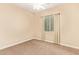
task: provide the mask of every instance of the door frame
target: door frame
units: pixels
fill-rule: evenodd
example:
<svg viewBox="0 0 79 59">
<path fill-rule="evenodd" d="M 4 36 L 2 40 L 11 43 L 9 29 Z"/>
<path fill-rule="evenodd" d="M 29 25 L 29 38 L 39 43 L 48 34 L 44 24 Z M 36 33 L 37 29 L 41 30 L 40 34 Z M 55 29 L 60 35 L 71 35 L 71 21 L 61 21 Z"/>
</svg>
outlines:
<svg viewBox="0 0 79 59">
<path fill-rule="evenodd" d="M 58 21 L 58 30 L 56 34 L 57 34 L 57 38 L 54 40 L 58 40 L 54 43 L 59 44 L 60 44 L 60 13 L 53 14 L 55 17 L 57 15 L 59 17 L 57 21 Z"/>
</svg>

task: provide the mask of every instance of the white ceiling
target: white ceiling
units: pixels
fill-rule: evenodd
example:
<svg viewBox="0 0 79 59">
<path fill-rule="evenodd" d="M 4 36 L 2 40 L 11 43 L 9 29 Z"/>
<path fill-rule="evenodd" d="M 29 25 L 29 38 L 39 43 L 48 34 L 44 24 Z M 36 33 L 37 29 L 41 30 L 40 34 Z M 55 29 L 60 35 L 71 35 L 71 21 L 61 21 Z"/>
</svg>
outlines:
<svg viewBox="0 0 79 59">
<path fill-rule="evenodd" d="M 34 10 L 33 7 L 33 3 L 17 3 L 16 5 L 21 7 L 22 8 L 26 9 L 32 12 L 42 11 L 42 9 L 40 10 Z M 47 9 L 52 7 L 52 8 L 58 5 L 61 5 L 58 3 L 45 3 L 43 6 Z"/>
</svg>

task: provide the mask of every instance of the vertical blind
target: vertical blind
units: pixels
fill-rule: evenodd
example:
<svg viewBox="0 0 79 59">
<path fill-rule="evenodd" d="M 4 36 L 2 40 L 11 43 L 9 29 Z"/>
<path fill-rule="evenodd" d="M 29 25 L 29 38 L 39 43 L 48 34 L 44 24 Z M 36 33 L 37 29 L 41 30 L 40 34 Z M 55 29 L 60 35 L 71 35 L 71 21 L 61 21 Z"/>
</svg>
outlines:
<svg viewBox="0 0 79 59">
<path fill-rule="evenodd" d="M 44 30 L 47 31 L 54 31 L 54 17 L 51 15 L 47 15 L 49 16 L 45 16 L 44 19 Z"/>
</svg>

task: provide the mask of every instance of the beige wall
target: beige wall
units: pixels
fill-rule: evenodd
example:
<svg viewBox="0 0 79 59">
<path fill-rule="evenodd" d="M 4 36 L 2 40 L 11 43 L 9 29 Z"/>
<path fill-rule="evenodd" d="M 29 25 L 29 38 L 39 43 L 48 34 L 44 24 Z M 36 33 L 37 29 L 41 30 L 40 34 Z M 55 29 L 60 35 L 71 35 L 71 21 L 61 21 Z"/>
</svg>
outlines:
<svg viewBox="0 0 79 59">
<path fill-rule="evenodd" d="M 68 5 L 64 5 L 64 9 L 63 7 L 64 11 L 62 11 L 62 14 L 65 14 L 63 15 L 62 16 L 62 29 L 61 38 L 62 36 L 61 40 L 61 44 L 72 47 L 77 48 L 79 49 L 79 26 L 78 28 L 79 22 L 79 4 L 66 4 Z"/>
<path fill-rule="evenodd" d="M 8 47 L 22 42 L 32 39 L 35 33 L 34 30 L 36 29 L 33 28 L 35 23 L 34 22 L 34 14 L 30 12 L 20 8 L 12 4 L 0 4 L 0 49 Z"/>
<path fill-rule="evenodd" d="M 43 39 L 42 38 L 41 35 L 42 37 L 42 23 L 41 18 L 38 13 L 34 13 L 34 25 L 33 23 L 34 27 L 34 32 L 33 30 L 34 34 L 33 37 L 39 40 Z"/>
</svg>

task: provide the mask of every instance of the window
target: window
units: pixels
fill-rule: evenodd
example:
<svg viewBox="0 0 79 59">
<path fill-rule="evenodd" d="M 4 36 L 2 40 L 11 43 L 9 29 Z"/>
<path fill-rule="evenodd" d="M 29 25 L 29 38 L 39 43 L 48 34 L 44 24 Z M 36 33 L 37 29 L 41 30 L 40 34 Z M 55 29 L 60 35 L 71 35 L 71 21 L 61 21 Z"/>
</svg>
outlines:
<svg viewBox="0 0 79 59">
<path fill-rule="evenodd" d="M 46 16 L 44 18 L 44 23 L 45 21 L 44 26 L 44 30 L 47 31 L 54 31 L 54 17 L 51 15 Z"/>
</svg>

